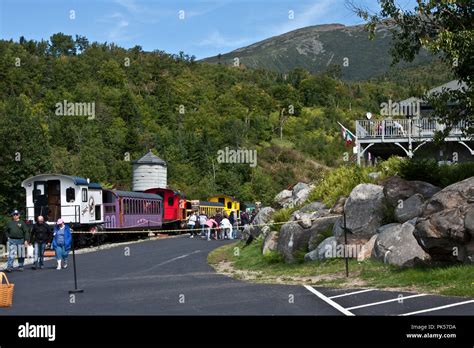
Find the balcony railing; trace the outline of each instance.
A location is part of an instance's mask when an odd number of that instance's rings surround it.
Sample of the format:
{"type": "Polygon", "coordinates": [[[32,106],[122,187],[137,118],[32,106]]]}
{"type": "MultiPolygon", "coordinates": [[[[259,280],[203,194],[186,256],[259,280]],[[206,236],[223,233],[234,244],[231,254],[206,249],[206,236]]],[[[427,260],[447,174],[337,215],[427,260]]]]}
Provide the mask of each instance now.
{"type": "MultiPolygon", "coordinates": [[[[382,141],[386,138],[390,139],[401,138],[409,138],[432,139],[434,135],[435,131],[440,131],[445,129],[445,125],[440,123],[435,120],[426,118],[412,120],[406,119],[367,120],[360,120],[356,121],[356,135],[359,140],[368,139],[381,139],[382,141]]],[[[451,137],[463,138],[463,132],[462,130],[467,128],[467,121],[461,121],[452,128],[449,135],[451,137]]]]}

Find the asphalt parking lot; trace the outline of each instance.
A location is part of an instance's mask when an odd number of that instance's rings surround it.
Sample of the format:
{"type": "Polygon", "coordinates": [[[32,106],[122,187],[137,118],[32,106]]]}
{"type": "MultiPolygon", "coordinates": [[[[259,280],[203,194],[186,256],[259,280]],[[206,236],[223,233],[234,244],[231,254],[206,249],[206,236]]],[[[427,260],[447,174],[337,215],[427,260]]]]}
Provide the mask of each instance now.
{"type": "Polygon", "coordinates": [[[56,271],[54,260],[46,261],[46,269],[33,271],[28,265],[24,272],[14,272],[8,275],[11,282],[15,284],[14,305],[10,308],[0,308],[0,315],[195,315],[353,315],[357,316],[386,315],[474,315],[474,299],[371,289],[336,289],[298,285],[255,284],[230,278],[216,273],[207,263],[207,256],[210,251],[226,242],[191,239],[184,236],[177,238],[161,239],[125,245],[89,253],[76,255],[77,265],[78,285],[84,292],[71,297],[68,291],[74,288],[72,261],[68,269],[56,271]]]}

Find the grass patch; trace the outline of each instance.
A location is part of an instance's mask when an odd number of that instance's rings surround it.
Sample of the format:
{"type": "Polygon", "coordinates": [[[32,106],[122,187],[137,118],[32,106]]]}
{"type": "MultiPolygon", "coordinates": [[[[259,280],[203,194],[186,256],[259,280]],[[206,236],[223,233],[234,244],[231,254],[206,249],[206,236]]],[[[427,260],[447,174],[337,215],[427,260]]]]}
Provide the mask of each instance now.
{"type": "Polygon", "coordinates": [[[231,261],[236,270],[259,272],[258,281],[272,282],[272,279],[283,281],[299,281],[303,283],[309,283],[337,287],[344,287],[362,285],[366,287],[401,289],[455,296],[474,297],[474,265],[461,265],[445,267],[425,267],[401,268],[371,260],[361,262],[351,259],[349,262],[350,278],[345,278],[345,265],[343,259],[333,259],[320,262],[309,262],[288,264],[281,262],[279,255],[272,254],[264,257],[261,253],[262,241],[257,241],[244,248],[242,241],[222,246],[212,251],[208,256],[208,262],[212,265],[216,265],[222,261],[231,261]]]}

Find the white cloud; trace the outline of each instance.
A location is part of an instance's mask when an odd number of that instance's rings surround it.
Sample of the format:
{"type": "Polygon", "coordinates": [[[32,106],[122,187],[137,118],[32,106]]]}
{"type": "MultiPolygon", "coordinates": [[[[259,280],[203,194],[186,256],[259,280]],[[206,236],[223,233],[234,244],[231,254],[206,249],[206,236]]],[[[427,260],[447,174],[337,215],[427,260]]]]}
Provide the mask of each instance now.
{"type": "Polygon", "coordinates": [[[219,48],[233,47],[232,48],[241,46],[250,43],[252,39],[246,38],[231,38],[223,36],[219,31],[215,30],[209,34],[206,38],[197,43],[198,46],[211,46],[219,48]]]}
{"type": "Polygon", "coordinates": [[[134,35],[130,35],[128,32],[129,25],[129,21],[121,12],[115,12],[106,16],[99,21],[104,23],[109,26],[109,28],[106,33],[107,40],[110,41],[118,42],[131,39],[137,37],[134,35]]]}

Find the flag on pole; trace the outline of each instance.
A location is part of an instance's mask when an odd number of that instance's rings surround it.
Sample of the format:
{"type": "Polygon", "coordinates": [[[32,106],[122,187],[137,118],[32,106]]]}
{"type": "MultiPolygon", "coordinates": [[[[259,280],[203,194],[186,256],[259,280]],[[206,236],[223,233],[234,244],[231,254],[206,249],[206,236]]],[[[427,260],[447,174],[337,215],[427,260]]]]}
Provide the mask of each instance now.
{"type": "Polygon", "coordinates": [[[346,145],[351,145],[353,142],[353,138],[349,131],[345,128],[343,126],[342,130],[342,134],[344,141],[345,139],[346,145]]]}
{"type": "Polygon", "coordinates": [[[351,132],[345,127],[340,123],[338,121],[338,123],[341,127],[342,136],[345,141],[346,145],[348,146],[354,143],[356,138],[352,132],[351,132]]]}

